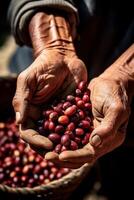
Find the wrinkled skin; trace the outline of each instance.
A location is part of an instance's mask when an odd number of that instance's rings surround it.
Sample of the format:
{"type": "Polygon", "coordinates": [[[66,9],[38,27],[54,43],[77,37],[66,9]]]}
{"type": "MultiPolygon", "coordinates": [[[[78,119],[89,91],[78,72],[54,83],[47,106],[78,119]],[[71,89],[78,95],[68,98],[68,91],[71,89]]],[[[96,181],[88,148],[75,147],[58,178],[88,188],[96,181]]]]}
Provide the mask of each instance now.
{"type": "Polygon", "coordinates": [[[75,54],[70,55],[65,57],[55,50],[48,50],[41,52],[33,63],[33,64],[20,74],[17,81],[17,87],[15,96],[13,102],[14,107],[17,114],[17,122],[22,124],[21,129],[24,131],[21,131],[21,138],[31,145],[36,146],[39,148],[42,147],[48,149],[52,149],[52,143],[48,139],[44,138],[34,131],[34,132],[30,129],[34,129],[34,123],[31,121],[39,119],[40,113],[40,105],[46,102],[52,98],[54,98],[59,94],[63,96],[71,92],[75,87],[75,86],[79,81],[87,79],[87,75],[85,66],[83,62],[77,58],[75,54]],[[33,134],[35,138],[37,139],[33,139],[33,134]],[[39,140],[41,141],[41,147],[39,140]],[[19,114],[19,120],[18,118],[19,114]]]}
{"type": "Polygon", "coordinates": [[[29,24],[29,33],[34,52],[36,58],[32,65],[30,66],[18,76],[16,93],[13,100],[13,104],[16,114],[16,120],[20,125],[20,137],[26,142],[35,150],[44,155],[45,151],[50,149],[53,147],[52,143],[49,139],[39,135],[35,129],[34,121],[38,121],[41,111],[43,103],[50,103],[50,100],[56,98],[56,96],[61,96],[61,98],[67,94],[72,92],[79,81],[83,80],[87,81],[87,73],[86,68],[83,62],[76,56],[75,49],[73,43],[73,39],[75,32],[74,25],[75,27],[75,21],[72,17],[71,22],[72,23],[71,27],[68,21],[62,15],[57,13],[53,14],[50,13],[38,12],[32,18],[29,24]]]}
{"type": "Polygon", "coordinates": [[[128,121],[129,120],[131,100],[134,95],[134,45],[132,45],[108,68],[99,76],[91,81],[88,86],[91,92],[91,96],[92,110],[94,118],[94,129],[90,137],[88,144],[81,149],[74,151],[65,151],[58,155],[55,153],[50,152],[46,154],[45,158],[53,161],[63,167],[76,168],[81,167],[85,163],[93,163],[100,157],[104,155],[113,150],[122,144],[125,138],[128,121]]]}
{"type": "Polygon", "coordinates": [[[95,128],[91,135],[91,138],[96,134],[100,136],[101,142],[97,147],[93,145],[91,139],[89,143],[83,148],[75,151],[68,151],[62,152],[59,156],[55,153],[50,152],[45,155],[48,160],[52,160],[56,163],[59,163],[59,165],[73,168],[77,168],[81,166],[86,162],[93,163],[97,159],[107,153],[111,151],[120,145],[121,145],[125,138],[126,130],[127,125],[130,112],[128,101],[128,98],[125,87],[122,84],[112,80],[108,80],[100,77],[93,79],[89,85],[91,92],[91,98],[92,108],[94,119],[94,126],[95,128]]]}
{"type": "MultiPolygon", "coordinates": [[[[89,143],[84,148],[74,151],[67,151],[63,152],[59,155],[55,153],[51,152],[53,145],[50,140],[40,135],[35,131],[34,122],[39,118],[41,110],[41,105],[48,102],[50,99],[60,95],[63,96],[72,92],[78,82],[82,80],[87,80],[87,72],[84,64],[81,60],[77,58],[73,44],[68,26],[62,17],[56,17],[42,13],[37,14],[33,20],[32,31],[30,31],[33,35],[31,36],[35,52],[36,58],[32,65],[20,74],[17,81],[17,88],[15,96],[13,100],[13,104],[16,114],[16,119],[20,126],[20,136],[25,141],[35,150],[47,159],[53,161],[58,165],[63,167],[76,168],[81,167],[85,162],[93,163],[95,160],[119,146],[125,140],[126,129],[130,113],[130,95],[127,87],[126,80],[132,73],[134,61],[129,67],[129,63],[130,57],[133,58],[134,46],[132,47],[130,56],[126,56],[121,60],[126,60],[125,65],[120,62],[117,66],[113,64],[108,73],[103,74],[97,78],[93,79],[89,85],[89,89],[91,90],[91,100],[94,119],[94,126],[95,128],[91,135],[89,143]],[[96,134],[98,139],[94,140],[96,134]],[[121,69],[123,76],[120,76],[121,69]],[[45,31],[50,30],[50,34],[45,31]],[[119,67],[123,65],[123,70],[119,67]],[[116,73],[117,75],[116,79],[114,78],[116,73]],[[44,25],[42,20],[45,20],[44,25]],[[47,153],[46,151],[51,151],[47,153]]],[[[129,78],[134,80],[134,76],[129,78]]]]}

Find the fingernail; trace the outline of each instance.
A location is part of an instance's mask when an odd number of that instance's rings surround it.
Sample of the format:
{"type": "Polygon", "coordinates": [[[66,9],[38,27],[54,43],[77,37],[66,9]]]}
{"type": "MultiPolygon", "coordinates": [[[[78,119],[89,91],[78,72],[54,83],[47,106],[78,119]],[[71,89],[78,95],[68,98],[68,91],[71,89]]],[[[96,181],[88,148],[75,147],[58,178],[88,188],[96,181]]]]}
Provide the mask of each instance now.
{"type": "Polygon", "coordinates": [[[16,112],[16,122],[18,123],[20,119],[20,112],[16,112]]]}
{"type": "Polygon", "coordinates": [[[101,140],[100,136],[98,135],[94,135],[90,140],[91,145],[95,146],[96,147],[100,145],[102,141],[101,140]]]}

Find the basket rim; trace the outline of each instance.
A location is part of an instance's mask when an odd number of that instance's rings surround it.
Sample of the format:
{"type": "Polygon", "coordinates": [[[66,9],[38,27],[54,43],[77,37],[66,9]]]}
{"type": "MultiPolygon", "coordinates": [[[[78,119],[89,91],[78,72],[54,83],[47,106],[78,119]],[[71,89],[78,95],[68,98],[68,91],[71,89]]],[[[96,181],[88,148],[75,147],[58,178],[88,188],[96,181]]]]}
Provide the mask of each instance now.
{"type": "Polygon", "coordinates": [[[86,173],[90,170],[93,165],[93,162],[92,164],[86,163],[84,165],[77,169],[74,169],[66,175],[61,178],[57,180],[52,181],[47,184],[43,184],[38,186],[32,187],[34,188],[25,187],[21,187],[13,188],[9,186],[2,184],[0,184],[0,191],[12,193],[29,194],[40,194],[45,191],[60,187],[64,187],[74,180],[79,178],[81,174],[84,179],[84,175],[86,175],[86,173]]]}

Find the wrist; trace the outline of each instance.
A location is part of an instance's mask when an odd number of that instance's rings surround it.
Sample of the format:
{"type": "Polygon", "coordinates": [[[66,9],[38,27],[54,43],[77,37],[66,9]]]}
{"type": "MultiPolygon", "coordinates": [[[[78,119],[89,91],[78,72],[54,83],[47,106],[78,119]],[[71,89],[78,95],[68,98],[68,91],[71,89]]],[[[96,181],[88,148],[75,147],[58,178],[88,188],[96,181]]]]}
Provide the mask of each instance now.
{"type": "Polygon", "coordinates": [[[123,83],[129,95],[129,96],[133,97],[134,95],[134,44],[127,49],[114,63],[101,74],[100,77],[103,78],[110,80],[114,80],[120,83],[123,83]]]}
{"type": "Polygon", "coordinates": [[[42,52],[44,50],[50,49],[62,51],[63,54],[66,49],[70,53],[76,51],[74,50],[73,39],[73,34],[71,33],[75,32],[72,30],[68,21],[63,15],[59,14],[48,14],[43,12],[39,12],[34,15],[29,24],[29,32],[31,40],[32,45],[36,56],[42,52]]]}

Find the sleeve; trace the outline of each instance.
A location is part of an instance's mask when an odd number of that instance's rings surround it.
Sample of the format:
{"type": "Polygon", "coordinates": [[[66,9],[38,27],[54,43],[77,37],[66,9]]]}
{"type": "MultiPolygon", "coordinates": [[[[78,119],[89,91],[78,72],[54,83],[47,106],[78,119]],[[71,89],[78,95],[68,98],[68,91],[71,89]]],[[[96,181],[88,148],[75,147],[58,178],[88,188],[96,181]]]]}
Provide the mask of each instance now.
{"type": "Polygon", "coordinates": [[[74,5],[74,4],[73,0],[12,0],[9,7],[8,12],[8,20],[9,22],[11,27],[11,31],[14,36],[17,43],[17,44],[22,45],[27,44],[25,45],[30,45],[29,42],[29,38],[28,27],[29,21],[31,18],[38,10],[43,11],[43,9],[47,8],[51,8],[61,10],[66,12],[71,19],[71,15],[75,15],[76,19],[77,22],[78,20],[77,10],[76,8],[74,5]]]}

